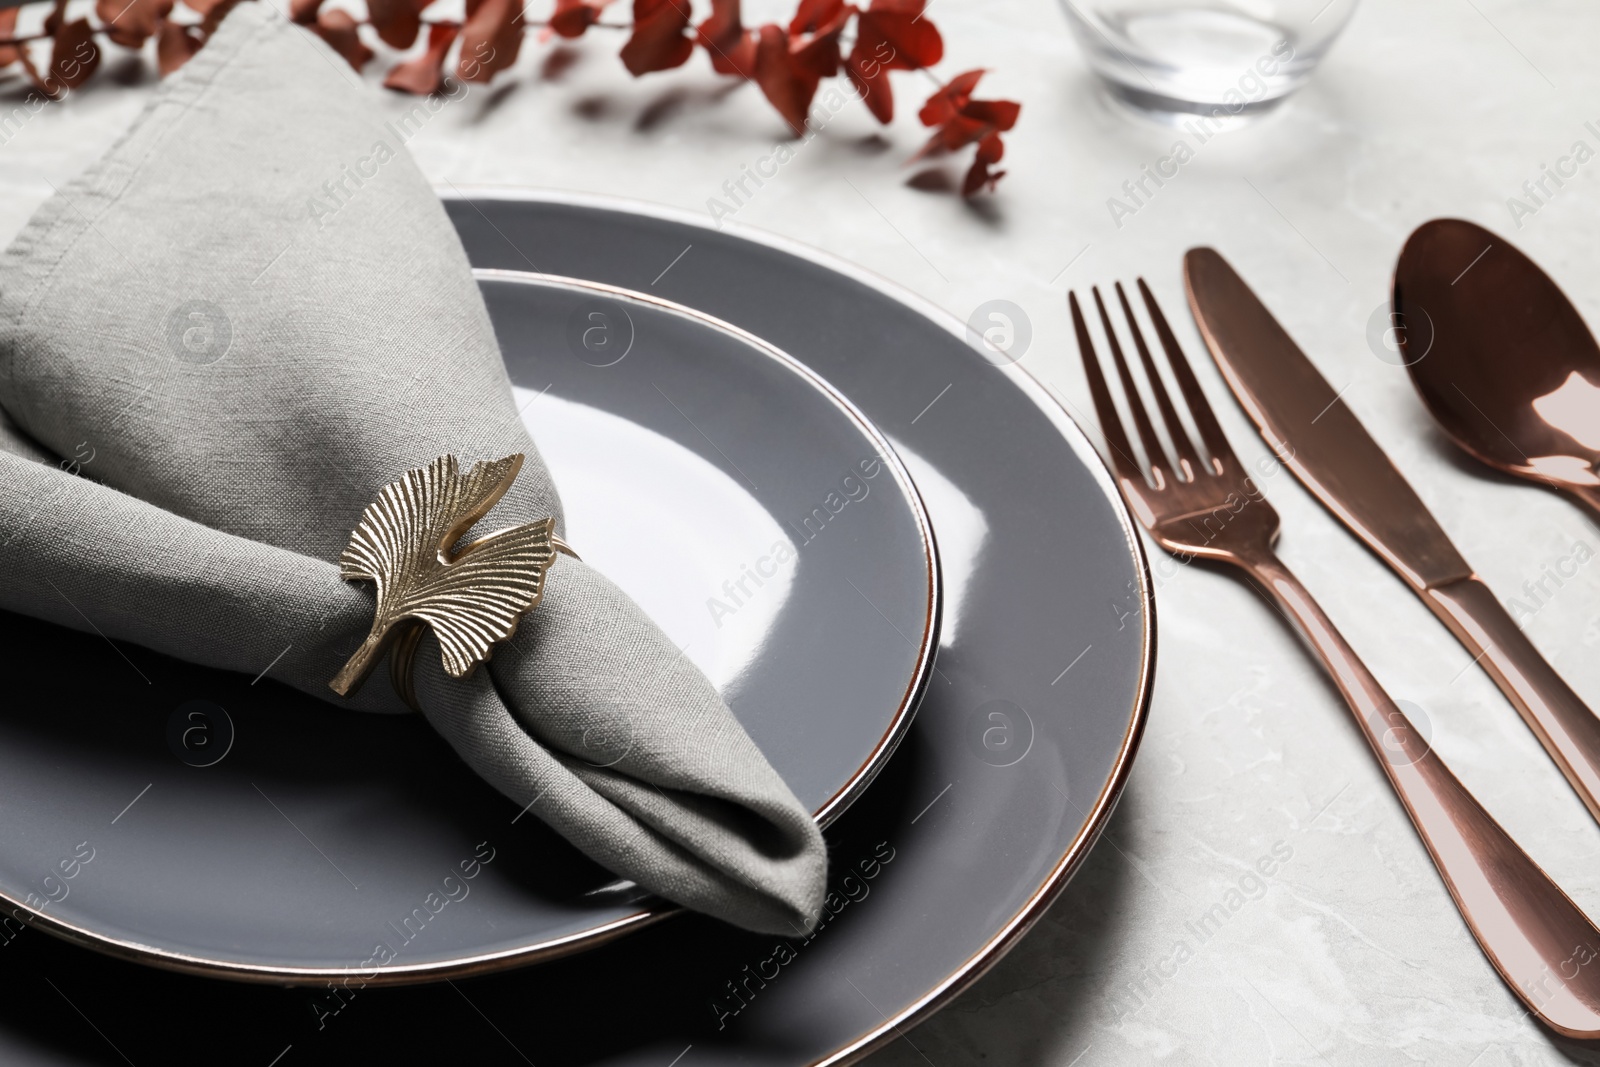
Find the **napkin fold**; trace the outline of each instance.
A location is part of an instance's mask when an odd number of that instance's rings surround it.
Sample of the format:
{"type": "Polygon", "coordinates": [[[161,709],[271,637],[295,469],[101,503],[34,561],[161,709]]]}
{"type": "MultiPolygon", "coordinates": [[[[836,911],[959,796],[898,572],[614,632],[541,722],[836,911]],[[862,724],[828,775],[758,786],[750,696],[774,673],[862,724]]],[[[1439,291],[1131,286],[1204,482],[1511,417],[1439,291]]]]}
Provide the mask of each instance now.
{"type": "MultiPolygon", "coordinates": [[[[262,4],[240,4],[198,56],[164,85],[134,125],[100,162],[48,200],[0,260],[0,607],[209,665],[270,677],[348,708],[405,712],[380,670],[350,702],[334,697],[326,684],[367,633],[375,603],[370,585],[341,582],[336,562],[363,510],[383,485],[447,452],[469,464],[521,451],[528,462],[483,529],[563,515],[555,488],[518,414],[491,324],[455,231],[400,138],[335,54],[262,4]]],[[[591,567],[564,555],[551,566],[542,603],[468,680],[446,677],[431,634],[417,650],[415,684],[424,715],[478,774],[608,869],[668,899],[751,929],[792,934],[813,926],[823,897],[827,854],[818,828],[701,673],[624,593],[591,567]]]]}

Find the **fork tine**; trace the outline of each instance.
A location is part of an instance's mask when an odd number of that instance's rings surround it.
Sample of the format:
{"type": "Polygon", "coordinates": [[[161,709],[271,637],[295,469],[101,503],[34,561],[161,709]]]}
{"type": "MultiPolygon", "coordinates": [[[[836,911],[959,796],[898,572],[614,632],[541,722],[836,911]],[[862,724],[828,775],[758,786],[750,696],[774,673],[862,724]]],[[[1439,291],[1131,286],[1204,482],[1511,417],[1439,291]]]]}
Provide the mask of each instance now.
{"type": "Polygon", "coordinates": [[[1165,450],[1156,434],[1132,376],[1098,287],[1091,287],[1103,327],[1109,343],[1127,404],[1144,448],[1148,463],[1158,488],[1169,480],[1170,467],[1165,450]]]}
{"type": "Polygon", "coordinates": [[[1222,462],[1231,460],[1238,462],[1167,321],[1148,286],[1141,276],[1137,283],[1155,328],[1204,445],[1212,460],[1213,468],[1219,473],[1222,462]]]}
{"type": "Polygon", "coordinates": [[[1143,483],[1144,476],[1135,457],[1113,402],[1105,379],[1100,368],[1093,344],[1075,292],[1069,292],[1068,300],[1080,351],[1096,414],[1109,449],[1113,466],[1120,478],[1143,483]]]}
{"type": "Polygon", "coordinates": [[[1116,282],[1115,289],[1153,395],[1180,463],[1184,466],[1189,477],[1193,478],[1199,470],[1200,462],[1198,452],[1180,418],[1157,369],[1121,283],[1116,282]]]}

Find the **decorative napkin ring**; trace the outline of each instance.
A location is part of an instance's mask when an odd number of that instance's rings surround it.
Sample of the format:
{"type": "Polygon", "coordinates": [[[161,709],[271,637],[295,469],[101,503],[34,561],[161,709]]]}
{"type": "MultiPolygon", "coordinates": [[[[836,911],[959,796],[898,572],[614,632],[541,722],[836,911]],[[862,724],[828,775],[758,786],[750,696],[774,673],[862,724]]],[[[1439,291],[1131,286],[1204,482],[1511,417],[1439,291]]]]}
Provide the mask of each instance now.
{"type": "Polygon", "coordinates": [[[347,581],[364,580],[376,583],[376,611],[370,635],[329,684],[342,697],[357,691],[391,644],[390,671],[395,691],[414,709],[419,710],[411,677],[414,654],[427,623],[439,641],[444,669],[452,678],[464,678],[492,655],[492,644],[512,637],[521,617],[540,603],[546,574],[558,551],[579,558],[554,532],[551,518],[494,532],[453,551],[457,543],[499,501],[520,472],[525,455],[515,454],[499,460],[479,462],[462,478],[456,456],[446,455],[387,484],[365,511],[340,559],[341,577],[347,581]]]}

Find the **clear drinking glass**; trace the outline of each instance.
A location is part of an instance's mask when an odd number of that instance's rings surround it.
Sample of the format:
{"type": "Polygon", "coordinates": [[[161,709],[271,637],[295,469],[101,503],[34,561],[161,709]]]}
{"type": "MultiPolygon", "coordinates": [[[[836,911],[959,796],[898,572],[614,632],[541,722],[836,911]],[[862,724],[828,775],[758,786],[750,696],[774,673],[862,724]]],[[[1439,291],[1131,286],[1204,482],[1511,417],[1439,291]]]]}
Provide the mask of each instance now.
{"type": "Polygon", "coordinates": [[[1102,79],[1113,98],[1151,116],[1171,122],[1203,116],[1219,124],[1230,124],[1269,111],[1306,82],[1352,14],[1357,0],[1062,0],[1068,19],[1096,74],[1102,79]]]}

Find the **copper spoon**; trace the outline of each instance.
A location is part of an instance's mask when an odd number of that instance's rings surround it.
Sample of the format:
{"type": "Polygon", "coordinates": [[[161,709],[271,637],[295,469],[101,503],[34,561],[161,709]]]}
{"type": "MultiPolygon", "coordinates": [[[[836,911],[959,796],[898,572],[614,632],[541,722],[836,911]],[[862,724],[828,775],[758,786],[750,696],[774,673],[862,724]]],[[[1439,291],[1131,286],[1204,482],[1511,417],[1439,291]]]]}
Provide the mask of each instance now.
{"type": "Polygon", "coordinates": [[[1422,225],[1407,239],[1396,268],[1392,294],[1393,326],[1411,379],[1432,415],[1458,445],[1483,462],[1508,473],[1567,491],[1600,519],[1600,346],[1567,296],[1536,264],[1501,237],[1471,222],[1438,218],[1422,225]]]}

